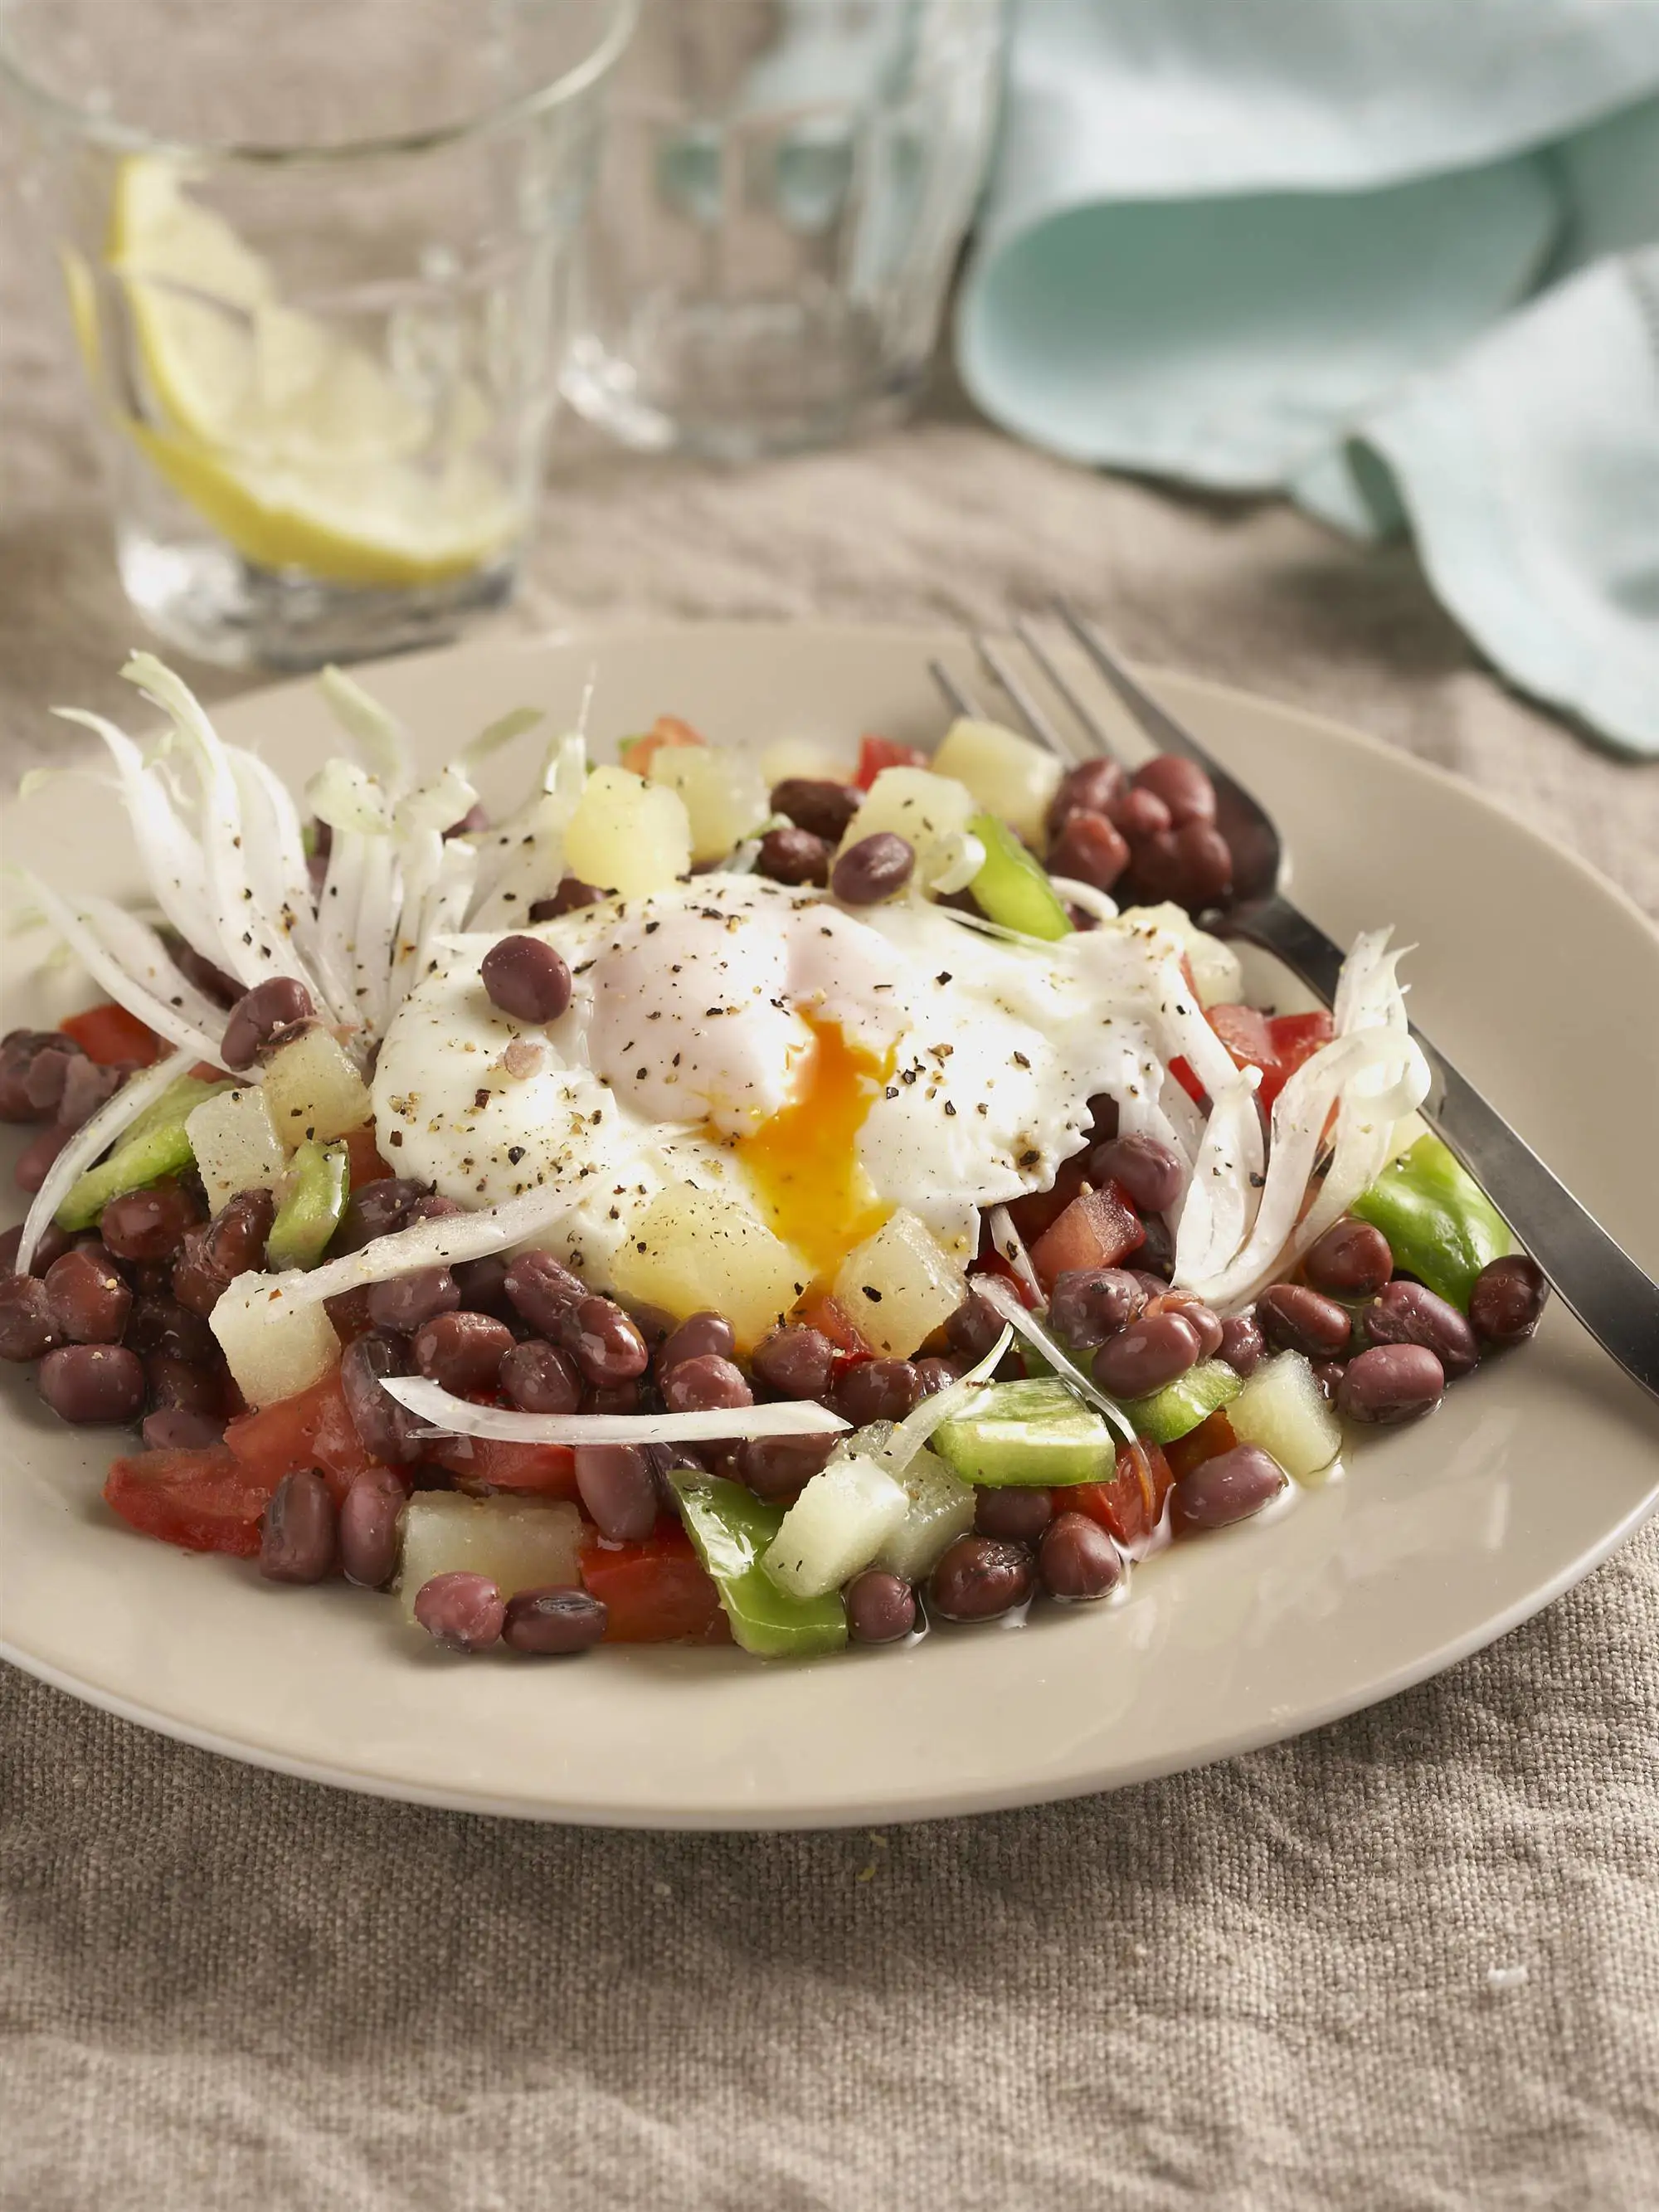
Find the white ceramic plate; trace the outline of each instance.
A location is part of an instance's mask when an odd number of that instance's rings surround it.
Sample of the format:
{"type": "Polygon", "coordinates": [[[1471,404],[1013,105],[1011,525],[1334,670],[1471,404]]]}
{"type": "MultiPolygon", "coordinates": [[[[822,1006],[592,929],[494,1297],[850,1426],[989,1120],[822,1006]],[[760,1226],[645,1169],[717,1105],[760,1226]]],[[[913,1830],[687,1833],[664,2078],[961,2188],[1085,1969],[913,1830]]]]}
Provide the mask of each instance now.
{"type": "MultiPolygon", "coordinates": [[[[110,1437],[58,1426],[18,1373],[0,1382],[0,1649],[17,1664],[79,1696],[185,1740],[279,1770],[372,1791],[479,1811],[619,1825],[763,1827],[874,1821],[1009,1806],[1126,1784],[1292,1735],[1420,1680],[1515,1626],[1590,1570],[1651,1510],[1659,1478],[1659,1414],[1556,1308],[1534,1345],[1458,1386],[1427,1425],[1361,1445],[1345,1474],[1279,1517],[1182,1546],[1137,1571],[1129,1601],[1103,1611],[1047,1612],[1022,1631],[939,1631],[907,1652],[858,1652],[800,1668],[759,1665],[733,1650],[613,1650],[569,1666],[449,1659],[401,1628],[395,1607],[339,1586],[300,1592],[267,1586],[245,1565],[177,1553],[127,1531],[98,1500],[110,1437]]],[[[1278,812],[1308,907],[1338,939],[1387,921],[1419,947],[1408,963],[1416,1013],[1650,1268],[1659,1267],[1659,1187],[1634,1140],[1659,1086],[1658,941],[1637,911],[1588,871],[1460,784],[1332,725],[1202,683],[1169,678],[1159,688],[1278,812]]],[[[852,745],[864,729],[926,744],[944,726],[926,664],[936,652],[969,666],[959,639],[896,629],[711,625],[473,647],[387,664],[367,676],[436,759],[492,717],[526,701],[569,715],[590,669],[597,669],[596,733],[611,739],[672,710],[731,740],[804,732],[852,745]]],[[[112,806],[67,782],[30,802],[29,849],[119,893],[138,889],[112,806]]],[[[288,686],[240,701],[219,720],[298,781],[330,748],[330,724],[309,688],[288,686]]],[[[24,973],[12,953],[3,1026],[67,1011],[64,979],[24,973]]]]}

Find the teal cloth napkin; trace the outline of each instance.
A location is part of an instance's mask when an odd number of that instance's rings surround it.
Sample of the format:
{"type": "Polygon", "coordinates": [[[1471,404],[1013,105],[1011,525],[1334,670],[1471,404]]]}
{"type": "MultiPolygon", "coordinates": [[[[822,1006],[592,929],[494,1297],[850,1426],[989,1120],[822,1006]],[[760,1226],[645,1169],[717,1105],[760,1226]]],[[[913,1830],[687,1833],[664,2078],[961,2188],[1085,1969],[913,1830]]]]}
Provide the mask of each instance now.
{"type": "Polygon", "coordinates": [[[1659,754],[1659,0],[1025,0],[1014,18],[1004,137],[957,315],[958,363],[976,402],[1009,429],[1070,457],[1234,490],[1284,489],[1339,528],[1369,537],[1409,526],[1436,592],[1483,651],[1514,682],[1632,753],[1659,754]]]}

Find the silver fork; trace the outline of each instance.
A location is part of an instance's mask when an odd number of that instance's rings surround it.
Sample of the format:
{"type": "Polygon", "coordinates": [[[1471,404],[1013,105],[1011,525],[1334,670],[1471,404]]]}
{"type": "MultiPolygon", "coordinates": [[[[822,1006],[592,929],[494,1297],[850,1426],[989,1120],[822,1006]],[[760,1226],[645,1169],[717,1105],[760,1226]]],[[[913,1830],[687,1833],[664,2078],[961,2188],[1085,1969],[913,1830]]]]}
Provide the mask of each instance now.
{"type": "MultiPolygon", "coordinates": [[[[1432,1078],[1424,1116],[1490,1196],[1567,1306],[1602,1347],[1647,1391],[1659,1397],[1659,1289],[1440,1049],[1413,1026],[1432,1078]]],[[[1328,1005],[1334,1000],[1344,953],[1279,888],[1283,848],[1268,813],[1188,730],[1145,690],[1093,624],[1061,600],[1055,608],[1091,664],[1158,750],[1184,755],[1206,769],[1217,791],[1218,823],[1233,854],[1234,896],[1216,932],[1255,944],[1273,954],[1328,1005]]],[[[1081,744],[1048,712],[1010,657],[982,633],[974,641],[986,666],[1036,738],[1070,763],[1116,750],[1096,714],[1029,623],[1016,625],[1023,643],[1087,737],[1081,744]]],[[[972,693],[937,660],[932,673],[948,701],[960,714],[981,714],[972,693]]]]}

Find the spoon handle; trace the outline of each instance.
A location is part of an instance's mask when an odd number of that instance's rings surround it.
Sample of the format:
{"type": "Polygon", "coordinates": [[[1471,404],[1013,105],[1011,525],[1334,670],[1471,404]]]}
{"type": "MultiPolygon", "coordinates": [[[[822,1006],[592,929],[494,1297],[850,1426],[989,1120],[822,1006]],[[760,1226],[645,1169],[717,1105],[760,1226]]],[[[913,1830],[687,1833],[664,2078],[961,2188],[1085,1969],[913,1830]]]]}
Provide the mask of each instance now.
{"type": "MultiPolygon", "coordinates": [[[[1601,1346],[1646,1390],[1659,1397],[1659,1286],[1644,1273],[1437,1047],[1413,1025],[1412,1031],[1429,1065],[1432,1085],[1421,1111],[1437,1133],[1482,1188],[1545,1273],[1559,1297],[1601,1346]]],[[[1275,896],[1238,915],[1224,931],[1269,950],[1328,1003],[1332,1002],[1344,957],[1340,948],[1288,900],[1275,896]]]]}

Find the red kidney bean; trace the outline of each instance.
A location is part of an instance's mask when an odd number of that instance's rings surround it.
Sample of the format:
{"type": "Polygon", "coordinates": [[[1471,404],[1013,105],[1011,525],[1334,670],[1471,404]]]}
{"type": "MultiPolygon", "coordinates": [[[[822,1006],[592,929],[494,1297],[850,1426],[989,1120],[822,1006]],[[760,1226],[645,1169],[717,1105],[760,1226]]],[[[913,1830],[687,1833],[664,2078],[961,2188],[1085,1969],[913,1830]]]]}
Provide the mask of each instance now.
{"type": "Polygon", "coordinates": [[[413,1336],[411,1350],[420,1372],[453,1394],[461,1395],[493,1388],[497,1382],[502,1359],[514,1340],[507,1327],[492,1317],[468,1312],[453,1311],[438,1314],[421,1326],[413,1336]]]}
{"type": "Polygon", "coordinates": [[[574,1358],[585,1379],[597,1389],[635,1379],[647,1372],[650,1358],[641,1332],[621,1307],[606,1298],[586,1295],[563,1314],[560,1340],[574,1358]]]}
{"type": "MultiPolygon", "coordinates": [[[[175,965],[204,995],[228,1012],[242,995],[242,985],[181,939],[167,933],[168,947],[175,965]]],[[[332,836],[327,824],[318,824],[318,835],[325,839],[332,836]]],[[[319,850],[326,854],[326,848],[319,846],[319,850]]]]}
{"type": "Polygon", "coordinates": [[[222,1419],[224,1406],[223,1375],[216,1369],[181,1359],[173,1355],[158,1352],[145,1358],[144,1365],[149,1401],[155,1411],[179,1411],[222,1419]]]}
{"type": "Polygon", "coordinates": [[[1176,833],[1172,830],[1135,839],[1132,843],[1132,863],[1128,880],[1129,892],[1137,902],[1156,903],[1168,899],[1184,904],[1183,872],[1176,842],[1176,833]]]}
{"type": "Polygon", "coordinates": [[[36,1384],[42,1398],[62,1419],[77,1425],[126,1423],[137,1419],[144,1409],[145,1380],[143,1363],[131,1349],[106,1345],[70,1345],[46,1352],[36,1370],[36,1384]]]}
{"type": "Polygon", "coordinates": [[[501,938],[483,958],[480,978],[492,1005],[515,1019],[538,1024],[552,1023],[564,1013],[569,1004],[573,983],[568,966],[556,950],[540,939],[515,934],[501,938]]]}
{"type": "Polygon", "coordinates": [[[71,1131],[77,1130],[112,1097],[125,1079],[125,1071],[118,1066],[103,1066],[82,1057],[65,1062],[65,1077],[55,1117],[58,1126],[71,1131]]]}
{"type": "Polygon", "coordinates": [[[1474,1332],[1462,1313],[1421,1283],[1401,1280],[1389,1283],[1360,1316],[1364,1334],[1371,1346],[1408,1343],[1424,1346],[1437,1356],[1448,1382],[1474,1371],[1480,1354],[1474,1332]]]}
{"type": "Polygon", "coordinates": [[[1057,836],[1069,818],[1079,812],[1105,813],[1124,792],[1127,781],[1124,771],[1116,762],[1103,756],[1085,762],[1065,773],[1048,810],[1047,826],[1051,837],[1057,836]]]}
{"type": "Polygon", "coordinates": [[[369,1288],[366,1306],[372,1325],[409,1334],[438,1315],[454,1312],[460,1304],[460,1292],[449,1270],[435,1265],[378,1282],[369,1288]]]}
{"type": "Polygon", "coordinates": [[[536,1333],[556,1340],[561,1334],[565,1320],[590,1294],[580,1279],[549,1253],[532,1250],[515,1256],[506,1271],[501,1285],[513,1308],[536,1333]]]}
{"type": "Polygon", "coordinates": [[[129,1348],[143,1356],[161,1353],[199,1365],[217,1366],[222,1359],[217,1342],[206,1322],[168,1295],[140,1293],[135,1301],[123,1338],[129,1348]]]}
{"type": "Polygon", "coordinates": [[[176,1183],[163,1183],[113,1199],[105,1206],[100,1225],[104,1243],[118,1259],[143,1261],[172,1260],[181,1248],[186,1231],[200,1224],[202,1211],[187,1191],[176,1183]]]}
{"type": "MultiPolygon", "coordinates": [[[[72,1238],[52,1221],[38,1238],[29,1273],[42,1277],[53,1262],[71,1247],[72,1238]]],[[[24,1227],[21,1222],[0,1234],[0,1276],[15,1273],[24,1227]]]]}
{"type": "Polygon", "coordinates": [[[1476,1337],[1489,1346],[1504,1347],[1526,1340],[1536,1328],[1550,1292],[1541,1268],[1528,1255],[1516,1254],[1491,1261],[1477,1277],[1470,1296],[1469,1319],[1476,1337]]]}
{"type": "Polygon", "coordinates": [[[1365,1297],[1381,1290],[1393,1274],[1393,1256],[1385,1235],[1373,1224],[1346,1215],[1335,1222],[1311,1245],[1304,1257],[1303,1268],[1309,1284],[1318,1291],[1334,1297],[1365,1297]]]}
{"type": "Polygon", "coordinates": [[[67,1065],[46,1065],[50,1062],[64,1063],[82,1054],[81,1047],[62,1031],[31,1032],[19,1030],[9,1033],[0,1042],[0,1121],[27,1122],[50,1119],[63,1088],[67,1065]]]}
{"type": "Polygon", "coordinates": [[[121,1340],[132,1305],[132,1291],[107,1252],[95,1246],[75,1248],[55,1261],[45,1278],[47,1299],[58,1330],[69,1341],[82,1343],[116,1343],[121,1340]]]}
{"type": "Polygon", "coordinates": [[[1065,1344],[1078,1350],[1097,1347],[1138,1317],[1147,1303],[1147,1292],[1136,1277],[1124,1269],[1097,1267],[1066,1271],[1054,1279],[1048,1310],[1049,1325],[1065,1344]]]}
{"type": "Polygon", "coordinates": [[[1234,1314],[1221,1324],[1221,1343],[1217,1344],[1217,1358],[1225,1361],[1237,1376],[1252,1376],[1267,1354],[1267,1346],[1264,1343],[1254,1314],[1234,1314]]]}
{"type": "Polygon", "coordinates": [[[786,885],[828,885],[833,848],[828,841],[797,826],[769,830],[761,840],[757,863],[757,873],[786,885]]]}
{"type": "Polygon", "coordinates": [[[848,1370],[840,1379],[834,1394],[835,1410],[858,1428],[878,1420],[900,1421],[919,1403],[922,1394],[915,1365],[908,1360],[883,1358],[865,1361],[848,1370]]]}
{"type": "Polygon", "coordinates": [[[1137,783],[1131,786],[1108,805],[1109,817],[1133,846],[1149,839],[1170,833],[1173,824],[1170,810],[1159,796],[1137,783]]]}
{"type": "Polygon", "coordinates": [[[32,1060],[23,1079],[24,1092],[36,1115],[57,1119],[71,1064],[84,1057],[82,1048],[65,1037],[63,1049],[39,1052],[32,1060]]]}
{"type": "Polygon", "coordinates": [[[264,1578],[280,1583],[301,1585],[317,1583],[334,1574],[338,1559],[337,1517],[331,1492],[322,1474],[313,1469],[291,1472],[282,1478],[268,1503],[262,1518],[258,1570],[264,1578]]]}
{"type": "Polygon", "coordinates": [[[31,1362],[44,1356],[62,1342],[62,1334],[52,1312],[44,1281],[38,1275],[11,1273],[0,1279],[0,1358],[18,1363],[31,1362]]]}
{"type": "Polygon", "coordinates": [[[71,1130],[52,1124],[41,1130],[20,1153],[13,1172],[17,1188],[31,1196],[40,1189],[55,1159],[74,1133],[71,1130]]]}
{"type": "Polygon", "coordinates": [[[798,1400],[821,1399],[830,1382],[836,1351],[830,1340],[814,1328],[796,1325],[777,1329],[757,1347],[750,1360],[752,1374],[763,1387],[778,1395],[798,1400]]]}
{"type": "Polygon", "coordinates": [[[1149,1300],[1145,1312],[1151,1316],[1163,1311],[1178,1313],[1189,1322],[1199,1336],[1200,1358],[1206,1360],[1218,1355],[1223,1340],[1224,1325],[1218,1316],[1207,1306],[1189,1293],[1166,1291],[1149,1300]]]}
{"type": "Polygon", "coordinates": [[[945,1619],[965,1622],[994,1619],[1028,1601],[1034,1591],[1035,1571],[1030,1553],[1024,1546],[980,1535],[964,1535],[951,1541],[934,1566],[927,1586],[930,1606],[945,1619]]]}
{"type": "Polygon", "coordinates": [[[469,1310],[484,1312],[511,1323],[518,1315],[505,1287],[509,1262],[500,1255],[489,1255],[474,1261],[453,1264],[451,1271],[460,1295],[462,1305],[469,1310]]]}
{"type": "Polygon", "coordinates": [[[1111,892],[1129,863],[1130,848],[1122,833],[1101,812],[1079,811],[1071,813],[1052,842],[1047,865],[1051,874],[1087,884],[1103,892],[1111,892]]]}
{"type": "Polygon", "coordinates": [[[597,902],[606,895],[603,890],[573,876],[568,875],[562,879],[554,894],[532,903],[527,919],[533,924],[542,924],[597,902]]]}
{"type": "Polygon", "coordinates": [[[1000,1337],[1006,1326],[1000,1315],[987,1298],[976,1292],[971,1292],[945,1323],[945,1334],[953,1352],[970,1364],[975,1364],[988,1355],[1000,1337]]]}
{"type": "Polygon", "coordinates": [[[844,1593],[849,1640],[860,1644],[880,1645],[898,1642],[913,1633],[916,1618],[916,1601],[913,1587],[904,1578],[883,1570],[870,1568],[859,1572],[847,1585],[844,1593]]]}
{"type": "Polygon", "coordinates": [[[1171,1146],[1145,1133],[1116,1137],[1094,1147],[1088,1158],[1088,1179],[1097,1185],[1109,1182],[1118,1183],[1141,1212],[1161,1213],[1171,1208],[1179,1198],[1186,1179],[1182,1164],[1171,1146]]]}
{"type": "Polygon", "coordinates": [[[405,1225],[419,1221],[458,1218],[468,1210],[455,1200],[434,1192],[419,1197],[410,1208],[405,1225]]]}
{"type": "Polygon", "coordinates": [[[1013,1542],[1036,1546],[1054,1516],[1053,1497],[1046,1488],[981,1487],[975,1492],[974,1528],[978,1534],[1013,1542]]]}
{"type": "Polygon", "coordinates": [[[143,1418],[141,1432],[147,1450],[179,1451],[204,1449],[222,1441],[227,1421],[222,1416],[176,1407],[156,1408],[143,1418]]]}
{"type": "Polygon", "coordinates": [[[659,1387],[665,1407],[672,1413],[734,1409],[753,1405],[753,1392],[735,1363],[712,1352],[678,1363],[660,1374],[659,1387]]]}
{"type": "Polygon", "coordinates": [[[384,1378],[405,1375],[411,1371],[409,1348],[405,1340],[372,1331],[356,1338],[343,1352],[340,1365],[341,1387],[347,1410],[362,1444],[374,1461],[392,1465],[410,1464],[422,1457],[422,1444],[416,1432],[423,1425],[381,1387],[384,1378]]]}
{"type": "Polygon", "coordinates": [[[1207,1530],[1228,1526],[1261,1510],[1283,1491],[1289,1480],[1283,1468],[1265,1449],[1253,1443],[1242,1443],[1200,1463],[1176,1483],[1172,1494],[1172,1523],[1177,1529],[1207,1530]]]}
{"type": "Polygon", "coordinates": [[[1135,1267],[1129,1271],[1146,1279],[1151,1297],[1168,1289],[1174,1266],[1174,1238],[1163,1216],[1152,1214],[1142,1218],[1144,1241],[1134,1255],[1135,1267]]]}
{"type": "Polygon", "coordinates": [[[1346,1418],[1359,1424],[1392,1425],[1416,1419],[1433,1410],[1443,1395],[1444,1372],[1434,1353],[1425,1346],[1408,1343],[1382,1346],[1364,1351],[1348,1362],[1338,1395],[1338,1408],[1346,1418]]]}
{"type": "Polygon", "coordinates": [[[1200,1357],[1200,1340],[1197,1330],[1183,1314],[1165,1312],[1141,1318],[1104,1343],[1095,1354],[1093,1370],[1096,1381],[1109,1396],[1134,1399],[1153,1393],[1189,1371],[1200,1357]]]}
{"type": "Polygon", "coordinates": [[[909,880],[915,867],[915,849],[906,840],[892,832],[880,831],[861,839],[839,855],[831,870],[830,884],[835,896],[846,905],[871,906],[893,896],[909,880]]]}
{"type": "Polygon", "coordinates": [[[388,1467],[373,1467],[356,1475],[347,1490],[338,1511],[338,1542],[342,1566],[347,1580],[364,1588],[381,1589],[390,1582],[397,1568],[400,1546],[402,1517],[406,1495],[403,1480],[388,1467]]]}
{"type": "Polygon", "coordinates": [[[481,1575],[456,1570],[431,1577],[416,1594],[413,1607],[416,1621],[445,1648],[465,1653],[475,1653],[489,1648],[501,1639],[505,1620],[505,1605],[497,1584],[481,1575]]]}
{"type": "Polygon", "coordinates": [[[415,1203],[426,1194],[426,1186],[412,1178],[386,1176],[362,1184],[351,1194],[328,1249],[331,1257],[338,1257],[360,1250],[372,1242],[404,1226],[415,1203]]]}
{"type": "Polygon", "coordinates": [[[1133,780],[1136,788],[1153,793],[1169,810],[1172,824],[1177,829],[1188,823],[1213,822],[1216,813],[1216,793],[1209,775],[1200,764],[1179,754],[1161,754],[1136,769],[1133,780]]]}
{"type": "Polygon", "coordinates": [[[1220,832],[1210,823],[1192,821],[1175,831],[1175,848],[1184,903],[1195,912],[1219,905],[1230,896],[1233,886],[1234,866],[1231,849],[1220,832]]]}
{"type": "Polygon", "coordinates": [[[1268,1286],[1257,1297],[1255,1310],[1257,1324],[1266,1340],[1278,1348],[1297,1351],[1311,1359],[1332,1358],[1347,1351],[1352,1326],[1345,1308],[1307,1286],[1281,1282],[1268,1286]]]}
{"type": "Polygon", "coordinates": [[[865,794],[858,788],[824,780],[789,778],[775,786],[769,795],[772,811],[786,816],[796,827],[824,840],[831,846],[837,845],[862,802],[865,794]]]}
{"type": "Polygon", "coordinates": [[[935,1395],[961,1379],[962,1369],[958,1364],[940,1356],[930,1356],[916,1361],[915,1364],[921,1397],[935,1395]]]}
{"type": "Polygon", "coordinates": [[[577,1445],[574,1451],[575,1481],[582,1504],[603,1536],[617,1542],[641,1541],[653,1532],[658,1516],[659,1498],[652,1463],[642,1447],[626,1444],[577,1445]]]}
{"type": "Polygon", "coordinates": [[[256,1188],[236,1194],[205,1228],[187,1231],[171,1276],[173,1294],[181,1304],[201,1315],[209,1315],[231,1282],[242,1273],[262,1269],[276,1208],[275,1194],[270,1190],[256,1188]]]}
{"type": "Polygon", "coordinates": [[[617,1383],[601,1386],[584,1385],[582,1413],[616,1415],[630,1415],[640,1412],[644,1402],[641,1382],[639,1379],[629,1379],[617,1383]]]}
{"type": "Polygon", "coordinates": [[[705,1310],[692,1315],[669,1332],[656,1352],[654,1364],[660,1375],[684,1362],[711,1353],[729,1361],[735,1354],[735,1334],[730,1322],[717,1311],[705,1310]]]}
{"type": "Polygon", "coordinates": [[[1092,1095],[1085,1103],[1090,1117],[1089,1134],[1092,1143],[1104,1142],[1119,1133],[1120,1109],[1117,1101],[1109,1093],[1092,1095]]]}
{"type": "Polygon", "coordinates": [[[1123,1572],[1123,1559],[1109,1533],[1086,1514],[1067,1510],[1054,1519],[1043,1534],[1037,1550],[1037,1575],[1048,1595],[1063,1602],[1091,1602],[1104,1598],[1121,1582],[1123,1572]]]}
{"type": "Polygon", "coordinates": [[[500,1387],[512,1405],[525,1412],[539,1414],[570,1414],[580,1409],[582,1395],[581,1378],[570,1356],[545,1341],[532,1339],[514,1345],[502,1358],[499,1376],[500,1387]]]}
{"type": "Polygon", "coordinates": [[[590,1649],[603,1638],[609,1614],[605,1604],[581,1588],[564,1586],[518,1592],[507,1601],[501,1638],[509,1649],[526,1656],[572,1656],[590,1649]]]}
{"type": "Polygon", "coordinates": [[[314,1018],[316,1009],[310,993],[301,982],[289,977],[273,977],[251,988],[230,1008],[218,1057],[221,1065],[234,1072],[252,1068],[264,1048],[283,1033],[314,1018]]]}
{"type": "Polygon", "coordinates": [[[1338,1361],[1316,1361],[1312,1363],[1311,1372],[1327,1403],[1334,1405],[1337,1403],[1342,1381],[1346,1370],[1346,1363],[1338,1361]]]}
{"type": "Polygon", "coordinates": [[[759,1496],[770,1500],[793,1497],[825,1465],[838,1440],[836,1433],[750,1438],[742,1443],[737,1455],[737,1476],[759,1496]]]}

